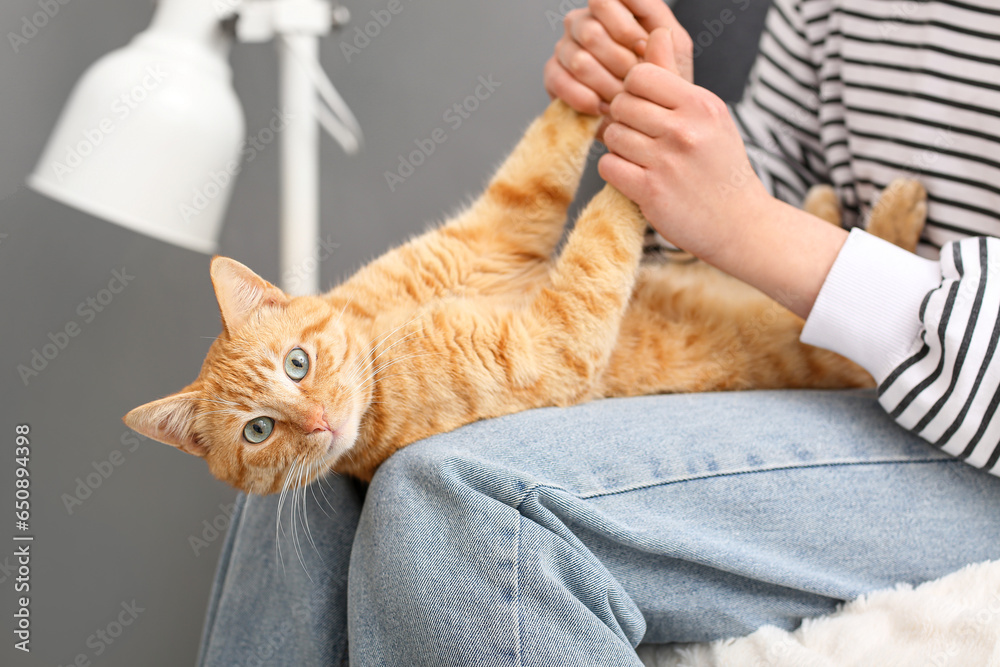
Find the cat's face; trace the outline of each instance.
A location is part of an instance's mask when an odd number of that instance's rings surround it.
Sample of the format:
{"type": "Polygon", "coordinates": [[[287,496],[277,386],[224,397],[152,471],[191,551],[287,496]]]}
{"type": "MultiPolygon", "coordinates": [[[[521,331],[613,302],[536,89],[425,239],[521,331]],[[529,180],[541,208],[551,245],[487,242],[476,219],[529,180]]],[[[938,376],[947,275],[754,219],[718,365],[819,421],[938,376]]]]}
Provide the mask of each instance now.
{"type": "Polygon", "coordinates": [[[137,408],[124,417],[127,425],[144,435],[205,458],[213,475],[244,491],[259,494],[279,492],[286,483],[293,488],[307,483],[330,470],[339,457],[346,456],[357,438],[361,419],[371,400],[368,361],[359,344],[339,324],[341,314],[316,296],[291,298],[232,259],[216,258],[212,265],[212,276],[223,319],[223,334],[212,344],[197,380],[180,392],[137,408]]]}

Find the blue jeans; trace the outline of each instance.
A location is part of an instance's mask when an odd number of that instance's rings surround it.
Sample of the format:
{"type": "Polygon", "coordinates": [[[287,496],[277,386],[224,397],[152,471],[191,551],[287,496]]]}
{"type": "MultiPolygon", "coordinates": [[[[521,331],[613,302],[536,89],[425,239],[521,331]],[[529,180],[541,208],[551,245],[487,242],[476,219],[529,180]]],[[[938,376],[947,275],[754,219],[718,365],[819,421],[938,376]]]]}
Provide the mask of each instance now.
{"type": "Polygon", "coordinates": [[[566,409],[542,409],[473,424],[404,448],[381,466],[364,498],[362,485],[337,477],[301,496],[315,546],[305,537],[302,518],[292,527],[286,504],[278,560],[275,524],[277,497],[242,498],[221,559],[208,612],[200,662],[204,667],[340,665],[350,653],[350,665],[640,665],[633,648],[642,642],[701,641],[748,633],[767,623],[791,630],[805,617],[828,613],[839,603],[875,589],[937,578],[972,562],[1000,558],[1000,480],[953,460],[893,424],[867,391],[764,391],[605,400],[566,409]]]}

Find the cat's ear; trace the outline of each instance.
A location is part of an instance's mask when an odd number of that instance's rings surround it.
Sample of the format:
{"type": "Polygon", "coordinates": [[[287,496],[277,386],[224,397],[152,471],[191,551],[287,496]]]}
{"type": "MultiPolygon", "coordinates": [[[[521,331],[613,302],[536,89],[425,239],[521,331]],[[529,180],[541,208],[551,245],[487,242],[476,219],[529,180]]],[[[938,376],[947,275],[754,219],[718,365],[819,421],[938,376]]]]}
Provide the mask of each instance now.
{"type": "Polygon", "coordinates": [[[205,456],[207,450],[193,432],[195,407],[201,396],[197,391],[179,393],[139,406],[128,413],[123,420],[128,427],[140,434],[163,443],[174,446],[188,453],[201,457],[205,456]]]}
{"type": "Polygon", "coordinates": [[[211,277],[220,309],[225,329],[231,333],[239,329],[258,308],[265,306],[282,306],[287,304],[289,299],[285,293],[275,286],[257,275],[243,264],[225,257],[215,256],[211,264],[211,277]]]}

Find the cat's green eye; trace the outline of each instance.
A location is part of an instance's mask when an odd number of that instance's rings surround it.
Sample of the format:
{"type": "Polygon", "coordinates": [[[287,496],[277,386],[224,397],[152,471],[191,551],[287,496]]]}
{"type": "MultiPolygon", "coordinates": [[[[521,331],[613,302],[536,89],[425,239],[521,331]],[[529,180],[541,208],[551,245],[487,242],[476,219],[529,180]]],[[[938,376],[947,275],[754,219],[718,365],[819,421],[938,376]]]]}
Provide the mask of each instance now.
{"type": "Polygon", "coordinates": [[[284,362],[284,369],[289,378],[293,380],[298,381],[304,378],[308,372],[309,368],[309,358],[306,352],[299,348],[295,348],[286,355],[284,362]]]}
{"type": "Polygon", "coordinates": [[[259,444],[268,438],[272,431],[274,426],[274,420],[268,417],[259,417],[250,421],[246,424],[243,432],[246,440],[253,444],[259,444]]]}

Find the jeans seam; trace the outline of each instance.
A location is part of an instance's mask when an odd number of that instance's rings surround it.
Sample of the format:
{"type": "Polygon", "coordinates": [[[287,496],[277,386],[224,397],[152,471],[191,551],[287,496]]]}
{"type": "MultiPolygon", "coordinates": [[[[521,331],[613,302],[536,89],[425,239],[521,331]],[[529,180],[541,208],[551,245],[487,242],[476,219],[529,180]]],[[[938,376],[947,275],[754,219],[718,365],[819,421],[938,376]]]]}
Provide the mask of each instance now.
{"type": "MultiPolygon", "coordinates": [[[[807,464],[795,464],[718,473],[716,472],[657,482],[653,482],[616,490],[574,495],[581,500],[587,500],[617,495],[685,482],[746,475],[787,470],[850,466],[872,465],[941,463],[966,465],[956,459],[934,457],[936,458],[916,459],[885,460],[813,463],[807,464]]],[[[560,487],[552,486],[548,488],[557,488],[567,493],[568,491],[560,487]]],[[[536,485],[533,490],[546,485],[536,485]]]]}
{"type": "Polygon", "coordinates": [[[522,538],[523,533],[522,528],[524,517],[518,512],[515,552],[514,585],[515,583],[515,617],[517,625],[517,638],[516,657],[518,667],[523,667],[523,648],[524,644],[521,596],[520,577],[521,566],[520,562],[522,538]]]}

